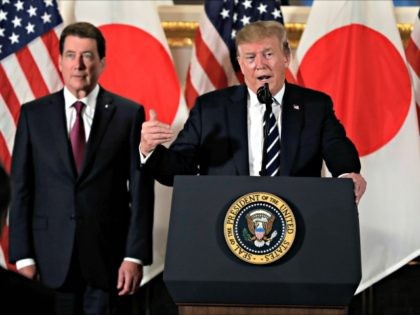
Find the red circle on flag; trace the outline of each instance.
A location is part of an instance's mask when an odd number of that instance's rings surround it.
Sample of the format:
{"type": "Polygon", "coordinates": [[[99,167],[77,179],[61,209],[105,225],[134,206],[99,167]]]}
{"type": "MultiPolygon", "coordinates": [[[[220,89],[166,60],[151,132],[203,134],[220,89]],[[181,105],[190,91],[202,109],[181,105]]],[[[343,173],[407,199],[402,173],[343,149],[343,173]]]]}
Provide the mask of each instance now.
{"type": "Polygon", "coordinates": [[[154,109],[157,114],[157,118],[161,121],[171,124],[177,111],[180,99],[180,87],[173,63],[167,51],[160,41],[148,33],[138,28],[132,26],[119,24],[109,24],[99,26],[106,40],[106,67],[99,81],[102,86],[109,90],[131,99],[144,105],[147,115],[149,109],[154,109]]]}
{"type": "Polygon", "coordinates": [[[411,98],[411,87],[408,70],[400,54],[389,40],[380,33],[365,26],[352,24],[335,30],[322,37],[309,48],[301,62],[298,74],[298,79],[301,85],[323,91],[332,97],[337,116],[343,123],[349,136],[355,144],[362,157],[379,149],[391,140],[398,132],[404,123],[409,109],[411,98]]]}

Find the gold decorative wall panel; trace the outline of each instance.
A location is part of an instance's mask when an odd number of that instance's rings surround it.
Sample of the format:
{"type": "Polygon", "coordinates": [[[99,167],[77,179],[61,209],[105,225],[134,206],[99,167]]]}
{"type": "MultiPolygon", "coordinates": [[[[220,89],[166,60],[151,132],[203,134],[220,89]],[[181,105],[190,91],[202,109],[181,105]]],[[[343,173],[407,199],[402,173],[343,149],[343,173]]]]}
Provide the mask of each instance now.
{"type": "MultiPolygon", "coordinates": [[[[161,24],[163,28],[169,44],[170,48],[179,47],[189,47],[193,45],[194,41],[195,32],[198,27],[198,22],[179,21],[175,21],[165,22],[164,20],[161,24]]],[[[285,25],[288,32],[289,41],[292,49],[296,49],[306,24],[302,23],[286,23],[285,25]]],[[[405,46],[411,33],[414,24],[406,23],[398,23],[397,26],[405,48],[405,46]]]]}

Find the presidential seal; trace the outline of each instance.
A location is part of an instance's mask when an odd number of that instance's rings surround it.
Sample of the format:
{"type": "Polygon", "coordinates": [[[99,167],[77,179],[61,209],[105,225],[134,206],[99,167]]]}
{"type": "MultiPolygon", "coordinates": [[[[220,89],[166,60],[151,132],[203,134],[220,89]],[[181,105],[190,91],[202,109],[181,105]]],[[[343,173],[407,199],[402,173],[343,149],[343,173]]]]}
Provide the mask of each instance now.
{"type": "Polygon", "coordinates": [[[290,207],[280,198],[275,195],[264,192],[253,192],[242,196],[233,202],[226,214],[224,222],[224,233],[225,239],[230,250],[239,258],[247,263],[256,264],[269,264],[283,257],[291,247],[295,238],[296,230],[296,223],[294,215],[290,207]]]}

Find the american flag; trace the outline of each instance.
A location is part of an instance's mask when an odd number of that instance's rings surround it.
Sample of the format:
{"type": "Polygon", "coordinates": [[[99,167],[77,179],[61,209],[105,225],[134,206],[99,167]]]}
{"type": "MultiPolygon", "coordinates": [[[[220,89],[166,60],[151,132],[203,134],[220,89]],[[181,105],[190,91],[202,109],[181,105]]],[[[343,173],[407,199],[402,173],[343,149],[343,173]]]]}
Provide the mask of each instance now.
{"type": "Polygon", "coordinates": [[[415,96],[418,121],[420,126],[420,9],[415,20],[413,30],[409,39],[407,46],[405,50],[407,60],[409,64],[415,96]]]}
{"type": "Polygon", "coordinates": [[[1,0],[0,11],[0,116],[0,158],[6,169],[10,171],[10,162],[16,126],[21,104],[47,94],[60,88],[62,84],[58,69],[58,34],[61,29],[62,20],[57,8],[56,0],[34,0],[30,1],[14,0],[1,0]]]}
{"type": "Polygon", "coordinates": [[[237,31],[247,24],[259,20],[276,20],[284,24],[282,12],[280,6],[281,0],[206,0],[204,6],[205,11],[200,21],[199,26],[195,38],[195,45],[192,51],[192,56],[188,70],[185,88],[185,95],[188,106],[192,107],[197,96],[210,91],[241,83],[243,80],[239,67],[236,60],[235,42],[235,35],[237,31]]]}
{"type": "MultiPolygon", "coordinates": [[[[33,0],[29,1],[15,0],[0,0],[0,161],[9,172],[16,128],[21,104],[58,90],[62,87],[62,81],[58,69],[59,43],[58,36],[61,31],[62,19],[58,11],[56,0],[33,0]]],[[[6,265],[7,259],[7,230],[6,228],[0,240],[0,264],[6,265]]]]}

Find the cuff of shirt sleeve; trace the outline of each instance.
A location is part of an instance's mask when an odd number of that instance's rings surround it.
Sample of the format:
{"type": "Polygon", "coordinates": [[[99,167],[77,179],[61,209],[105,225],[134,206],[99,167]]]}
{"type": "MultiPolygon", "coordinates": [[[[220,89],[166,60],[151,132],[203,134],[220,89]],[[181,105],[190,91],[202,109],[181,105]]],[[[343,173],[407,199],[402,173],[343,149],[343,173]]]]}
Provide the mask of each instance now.
{"type": "Polygon", "coordinates": [[[339,174],[338,178],[342,178],[350,173],[344,173],[340,175],[339,174]]]}
{"type": "Polygon", "coordinates": [[[19,270],[23,268],[28,266],[35,265],[35,260],[31,258],[27,258],[27,259],[18,260],[16,263],[16,268],[19,270]]]}
{"type": "Polygon", "coordinates": [[[145,156],[141,151],[141,142],[139,148],[140,162],[141,164],[145,164],[151,155],[152,155],[153,151],[153,150],[145,156]]]}
{"type": "Polygon", "coordinates": [[[128,261],[136,263],[140,265],[144,265],[143,264],[141,260],[129,257],[125,257],[124,260],[124,261],[128,261]]]}

